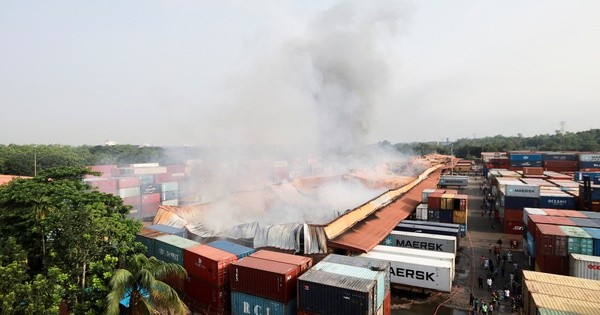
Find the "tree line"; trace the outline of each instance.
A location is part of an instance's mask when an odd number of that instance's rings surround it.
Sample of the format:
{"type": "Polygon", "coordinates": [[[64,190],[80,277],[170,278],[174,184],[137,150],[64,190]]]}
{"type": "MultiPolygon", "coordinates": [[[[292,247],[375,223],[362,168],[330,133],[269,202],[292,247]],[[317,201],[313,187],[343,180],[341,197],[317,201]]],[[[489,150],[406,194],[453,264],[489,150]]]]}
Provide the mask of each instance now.
{"type": "MultiPolygon", "coordinates": [[[[590,130],[578,132],[567,132],[563,133],[557,130],[553,135],[548,134],[529,137],[523,137],[520,133],[516,136],[506,136],[498,135],[491,137],[478,138],[474,139],[463,138],[450,143],[430,142],[406,143],[395,144],[396,149],[403,152],[413,152],[421,155],[435,153],[450,155],[451,153],[460,158],[471,159],[475,159],[480,157],[482,152],[500,152],[521,150],[532,151],[580,151],[584,152],[595,151],[600,151],[600,129],[590,129],[590,130]]],[[[390,144],[386,141],[381,144],[390,144]]]]}

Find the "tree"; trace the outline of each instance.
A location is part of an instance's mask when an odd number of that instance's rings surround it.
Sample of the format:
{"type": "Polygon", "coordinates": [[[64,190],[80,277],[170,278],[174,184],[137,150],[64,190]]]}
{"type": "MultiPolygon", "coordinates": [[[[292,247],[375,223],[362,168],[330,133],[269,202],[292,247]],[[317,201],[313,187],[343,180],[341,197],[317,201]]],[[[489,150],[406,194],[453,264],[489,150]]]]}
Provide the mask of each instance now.
{"type": "Polygon", "coordinates": [[[115,315],[120,314],[120,301],[127,294],[129,297],[129,304],[126,308],[128,314],[156,314],[160,310],[166,310],[174,314],[184,314],[188,311],[186,307],[180,299],[176,291],[163,281],[167,279],[178,279],[182,281],[188,276],[184,268],[176,264],[163,262],[153,257],[148,258],[142,254],[136,254],[126,263],[126,268],[117,270],[110,282],[112,290],[107,297],[107,308],[106,313],[109,315],[115,315]]]}
{"type": "Polygon", "coordinates": [[[55,268],[66,275],[66,301],[70,308],[78,313],[99,313],[105,309],[105,297],[108,292],[110,279],[118,265],[118,261],[124,261],[126,257],[136,252],[139,243],[135,242],[135,236],[141,227],[141,223],[128,217],[130,207],[124,205],[119,197],[98,192],[82,181],[83,176],[93,173],[84,168],[72,167],[65,167],[48,170],[31,179],[18,179],[0,188],[0,241],[12,236],[18,245],[26,250],[28,272],[32,277],[49,274],[50,268],[55,268]]]}

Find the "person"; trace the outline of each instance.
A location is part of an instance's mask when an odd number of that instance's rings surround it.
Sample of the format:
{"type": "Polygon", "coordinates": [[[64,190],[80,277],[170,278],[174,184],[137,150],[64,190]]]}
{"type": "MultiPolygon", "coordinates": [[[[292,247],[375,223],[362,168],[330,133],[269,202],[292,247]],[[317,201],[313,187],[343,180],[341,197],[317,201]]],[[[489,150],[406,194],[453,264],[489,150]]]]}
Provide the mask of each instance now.
{"type": "Polygon", "coordinates": [[[490,262],[489,258],[486,257],[484,261],[484,269],[488,269],[489,267],[490,262]]]}
{"type": "Polygon", "coordinates": [[[489,254],[491,255],[493,247],[491,243],[489,245],[489,254]]]}
{"type": "Polygon", "coordinates": [[[497,243],[499,248],[501,249],[502,247],[502,240],[503,239],[499,238],[496,243],[497,243]]]}
{"type": "Polygon", "coordinates": [[[504,292],[505,298],[510,298],[510,291],[509,289],[505,287],[504,292]]]}
{"type": "Polygon", "coordinates": [[[485,256],[481,255],[480,258],[480,265],[483,267],[485,259],[485,256]]]}
{"type": "Polygon", "coordinates": [[[475,298],[472,292],[471,291],[470,295],[469,299],[470,297],[469,304],[472,305],[473,303],[475,298]]]}
{"type": "Polygon", "coordinates": [[[483,279],[481,275],[479,275],[478,280],[478,287],[479,289],[483,289],[483,279]]]}
{"type": "Polygon", "coordinates": [[[511,272],[510,275],[510,283],[512,284],[514,280],[514,272],[511,272]]]}
{"type": "Polygon", "coordinates": [[[501,274],[503,280],[505,277],[505,268],[504,263],[501,267],[501,274]]]}
{"type": "Polygon", "coordinates": [[[482,304],[481,313],[485,315],[487,315],[488,310],[488,306],[487,303],[483,302],[482,304]]]}
{"type": "Polygon", "coordinates": [[[491,293],[492,290],[492,284],[493,284],[491,276],[489,277],[488,277],[487,281],[488,289],[491,293]]]}
{"type": "Polygon", "coordinates": [[[509,251],[507,254],[507,260],[509,263],[512,262],[512,251],[509,251]]]}
{"type": "Polygon", "coordinates": [[[492,303],[490,303],[488,307],[488,314],[492,315],[491,314],[493,313],[494,308],[494,304],[492,303]]]}
{"type": "Polygon", "coordinates": [[[514,272],[515,270],[515,273],[518,269],[518,265],[516,261],[513,263],[514,272]]]}
{"type": "Polygon", "coordinates": [[[500,255],[498,252],[496,255],[496,261],[499,266],[500,263],[500,255]]]}

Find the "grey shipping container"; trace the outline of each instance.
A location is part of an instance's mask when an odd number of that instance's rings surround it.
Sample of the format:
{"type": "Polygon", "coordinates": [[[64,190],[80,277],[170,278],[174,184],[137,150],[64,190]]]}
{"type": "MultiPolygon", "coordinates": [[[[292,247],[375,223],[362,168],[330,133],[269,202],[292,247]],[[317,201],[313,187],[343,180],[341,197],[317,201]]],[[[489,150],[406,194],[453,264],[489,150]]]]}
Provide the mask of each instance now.
{"type": "Polygon", "coordinates": [[[145,183],[140,185],[141,190],[141,194],[150,194],[159,193],[160,191],[160,184],[149,183],[145,183]]]}
{"type": "Polygon", "coordinates": [[[311,269],[298,278],[298,309],[318,314],[343,314],[374,315],[373,298],[373,290],[376,285],[376,281],[329,273],[311,269]]]}
{"type": "Polygon", "coordinates": [[[160,184],[161,186],[161,190],[162,192],[178,190],[179,184],[178,186],[178,182],[167,182],[160,184]]]}
{"type": "MultiPolygon", "coordinates": [[[[386,261],[365,257],[355,256],[346,256],[335,254],[330,254],[320,261],[342,264],[359,267],[368,268],[372,270],[385,271],[388,271],[390,267],[390,263],[386,261]]],[[[390,293],[390,276],[389,272],[386,272],[386,276],[385,281],[386,285],[385,290],[385,294],[390,293]]]]}
{"type": "Polygon", "coordinates": [[[176,235],[185,238],[187,238],[187,230],[183,228],[179,228],[161,224],[155,224],[157,225],[153,225],[147,226],[147,228],[161,232],[165,234],[176,235]]]}
{"type": "Polygon", "coordinates": [[[175,200],[179,198],[179,194],[178,190],[175,190],[171,191],[161,192],[161,199],[162,201],[169,200],[175,200]]]}

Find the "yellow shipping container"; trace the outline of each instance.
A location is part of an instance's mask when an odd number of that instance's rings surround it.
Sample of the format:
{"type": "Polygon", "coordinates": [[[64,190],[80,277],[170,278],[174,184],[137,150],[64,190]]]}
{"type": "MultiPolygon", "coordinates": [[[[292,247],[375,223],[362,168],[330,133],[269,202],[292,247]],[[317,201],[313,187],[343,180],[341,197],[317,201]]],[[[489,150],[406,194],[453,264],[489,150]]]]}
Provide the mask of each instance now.
{"type": "Polygon", "coordinates": [[[466,224],[467,222],[467,211],[453,211],[453,223],[462,224],[466,224]]]}

